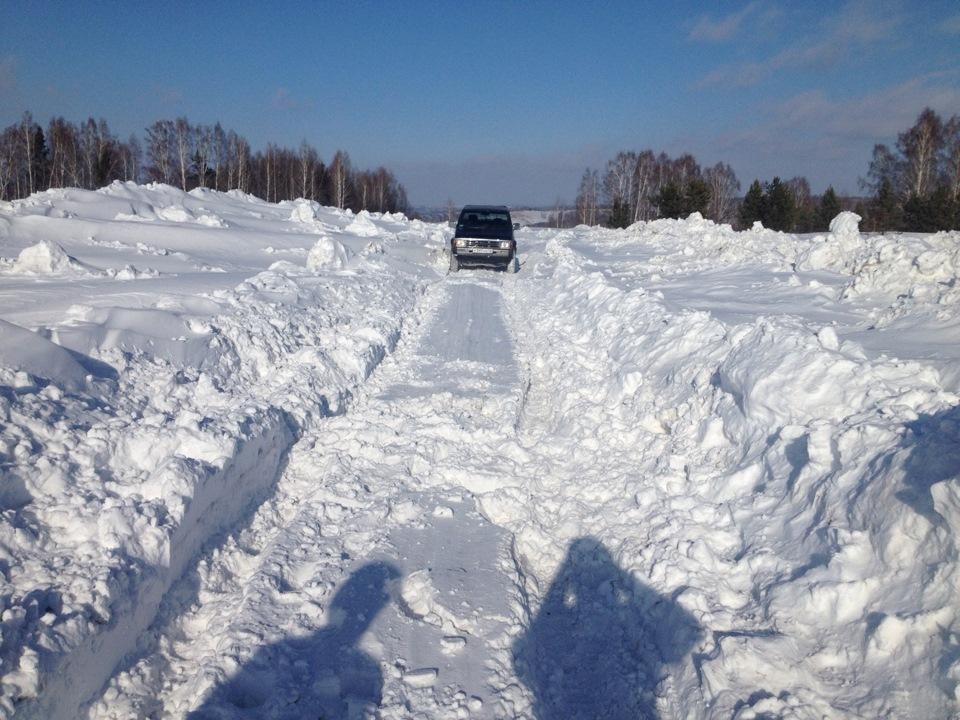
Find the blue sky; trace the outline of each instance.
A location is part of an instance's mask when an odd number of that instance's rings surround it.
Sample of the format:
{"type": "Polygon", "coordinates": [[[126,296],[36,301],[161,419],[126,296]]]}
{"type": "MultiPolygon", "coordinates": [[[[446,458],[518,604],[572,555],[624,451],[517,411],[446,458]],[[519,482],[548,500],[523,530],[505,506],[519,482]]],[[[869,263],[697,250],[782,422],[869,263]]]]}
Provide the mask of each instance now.
{"type": "Polygon", "coordinates": [[[832,183],[841,191],[855,192],[875,141],[892,142],[926,104],[946,115],[960,112],[960,7],[954,2],[857,1],[853,2],[639,3],[358,2],[344,3],[21,3],[7,7],[0,42],[0,125],[13,123],[26,108],[43,124],[56,113],[73,120],[102,115],[118,134],[139,133],[155,119],[185,115],[195,122],[220,122],[246,136],[256,149],[270,140],[293,146],[305,137],[327,157],[344,147],[359,167],[383,163],[396,171],[415,204],[502,202],[518,205],[573,201],[582,169],[602,166],[618,149],[690,151],[704,164],[729,161],[745,186],[755,177],[807,175],[817,193],[832,183]]]}

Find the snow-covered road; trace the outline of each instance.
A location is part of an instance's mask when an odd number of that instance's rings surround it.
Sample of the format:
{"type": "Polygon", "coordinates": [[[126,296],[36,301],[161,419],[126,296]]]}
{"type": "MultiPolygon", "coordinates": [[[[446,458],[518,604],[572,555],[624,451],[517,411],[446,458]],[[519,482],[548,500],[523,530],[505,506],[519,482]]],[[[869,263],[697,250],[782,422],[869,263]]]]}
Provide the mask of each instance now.
{"type": "Polygon", "coordinates": [[[510,619],[509,535],[479,515],[468,488],[482,491],[504,483],[502,453],[516,444],[515,424],[522,393],[510,336],[504,324],[498,276],[464,276],[431,288],[417,311],[421,317],[346,414],[320,423],[294,445],[273,497],[239,535],[182,583],[158,630],[162,640],[143,660],[113,681],[93,717],[127,718],[161,709],[172,716],[217,717],[349,718],[378,707],[382,717],[409,717],[413,709],[433,717],[455,717],[458,708],[493,716],[492,665],[504,663],[510,619]]]}
{"type": "Polygon", "coordinates": [[[0,716],[31,718],[512,718],[521,719],[950,717],[959,712],[960,472],[960,235],[866,236],[848,212],[824,236],[791,236],[759,229],[738,233],[699,218],[639,224],[623,232],[588,227],[520,232],[521,273],[444,272],[448,228],[386,215],[353,214],[302,201],[272,205],[241,194],[116,184],[96,193],[53,191],[0,209],[0,419],[3,423],[0,543],[0,716]]]}

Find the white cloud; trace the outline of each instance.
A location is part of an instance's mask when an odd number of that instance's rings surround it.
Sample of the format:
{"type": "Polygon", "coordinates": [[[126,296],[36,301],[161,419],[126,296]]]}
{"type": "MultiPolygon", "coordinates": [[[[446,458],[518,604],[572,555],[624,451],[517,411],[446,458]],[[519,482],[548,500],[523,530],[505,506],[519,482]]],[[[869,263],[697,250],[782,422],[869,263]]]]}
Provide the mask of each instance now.
{"type": "Polygon", "coordinates": [[[857,177],[865,173],[873,145],[879,142],[894,144],[897,135],[911,126],[923,108],[929,106],[946,118],[960,112],[960,69],[923,75],[857,97],[843,100],[833,99],[820,89],[797,94],[774,106],[751,111],[762,119],[757,123],[722,134],[708,141],[711,151],[727,158],[734,166],[748,171],[741,181],[749,182],[755,176],[768,179],[774,175],[788,177],[799,174],[808,176],[815,189],[824,189],[828,183],[847,192],[857,192],[857,177]]]}
{"type": "Polygon", "coordinates": [[[720,18],[715,19],[707,14],[701,16],[691,30],[688,36],[688,40],[712,42],[721,42],[731,40],[738,34],[745,19],[759,9],[761,3],[756,1],[750,3],[740,10],[736,12],[720,18]]]}
{"type": "Polygon", "coordinates": [[[899,16],[885,8],[882,3],[856,0],[846,4],[837,14],[824,20],[819,35],[806,37],[759,62],[742,63],[724,66],[711,71],[698,83],[698,87],[721,86],[746,86],[758,84],[782,70],[800,69],[827,66],[839,63],[873,43],[891,36],[900,23],[899,16]]]}

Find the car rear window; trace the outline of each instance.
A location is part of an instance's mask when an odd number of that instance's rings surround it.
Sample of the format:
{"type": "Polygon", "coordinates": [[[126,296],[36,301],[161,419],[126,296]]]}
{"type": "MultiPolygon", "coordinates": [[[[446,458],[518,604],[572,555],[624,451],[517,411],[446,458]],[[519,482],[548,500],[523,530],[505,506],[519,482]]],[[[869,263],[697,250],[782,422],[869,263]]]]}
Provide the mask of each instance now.
{"type": "Polygon", "coordinates": [[[463,210],[459,218],[456,230],[457,237],[468,237],[502,239],[510,239],[512,228],[509,213],[504,211],[490,210],[471,210],[463,210]]]}

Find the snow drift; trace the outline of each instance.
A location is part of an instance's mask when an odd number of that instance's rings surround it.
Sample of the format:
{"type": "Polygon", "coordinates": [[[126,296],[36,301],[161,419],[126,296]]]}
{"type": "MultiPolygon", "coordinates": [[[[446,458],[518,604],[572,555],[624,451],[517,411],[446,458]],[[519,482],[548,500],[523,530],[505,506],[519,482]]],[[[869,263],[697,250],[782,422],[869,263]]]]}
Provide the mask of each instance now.
{"type": "MultiPolygon", "coordinates": [[[[416,267],[382,254],[364,263],[349,286],[330,282],[324,272],[347,258],[344,243],[325,236],[316,241],[334,249],[332,260],[265,268],[267,241],[285,252],[315,242],[309,234],[291,245],[278,207],[245,197],[203,192],[202,205],[231,222],[211,222],[212,212],[197,213],[193,196],[164,187],[115,184],[98,193],[53,190],[14,204],[4,218],[12,229],[5,243],[27,243],[40,232],[64,238],[27,245],[6,275],[37,302],[23,308],[39,321],[39,333],[0,319],[0,384],[11,390],[0,394],[4,491],[0,543],[4,565],[0,716],[71,718],[89,701],[152,621],[167,591],[205,546],[266,498],[295,436],[319,418],[342,411],[348,397],[396,343],[404,317],[422,282],[416,267]],[[101,263],[145,254],[166,265],[167,275],[144,307],[125,306],[126,293],[113,285],[131,274],[106,272],[101,263]],[[139,215],[204,226],[205,242],[183,241],[176,233],[154,234],[147,223],[116,220],[117,196],[139,215]],[[234,287],[197,284],[195,267],[225,260],[224,246],[243,247],[231,264],[245,263],[245,281],[233,274],[234,287]],[[82,290],[74,282],[80,277],[95,282],[82,290]],[[31,276],[51,278],[39,288],[31,276]],[[60,311],[64,296],[74,305],[60,311]]],[[[340,214],[317,211],[335,228],[340,214]]],[[[24,322],[13,306],[10,318],[24,322]]]]}
{"type": "MultiPolygon", "coordinates": [[[[960,318],[957,311],[960,234],[878,235],[859,232],[857,215],[842,212],[824,235],[794,236],[757,227],[742,233],[699,217],[639,223],[623,231],[587,227],[519,232],[523,270],[517,275],[439,272],[448,229],[394,216],[339,211],[304,200],[273,205],[244,194],[117,183],[97,192],[51,191],[1,207],[0,405],[2,612],[0,715],[24,717],[146,717],[195,711],[218,682],[247,677],[236,664],[273,639],[312,625],[335,626],[329,609],[348,566],[395,553],[416,562],[397,589],[397,625],[368,643],[371,654],[396,645],[415,624],[435,624],[447,663],[410,667],[403,652],[375,657],[385,678],[383,718],[483,716],[529,719],[593,684],[638,691],[618,705],[678,718],[946,717],[957,714],[960,683],[957,542],[960,525],[960,318]],[[628,667],[567,656],[546,673],[531,667],[545,648],[575,646],[556,639],[557,619],[578,602],[574,589],[588,582],[583,599],[621,609],[583,625],[604,632],[628,667]],[[396,346],[406,355],[365,398],[355,418],[347,405],[396,346]],[[455,664],[484,673],[485,700],[466,695],[450,678],[455,664]],[[196,614],[170,589],[197,568],[196,614]],[[427,532],[444,561],[435,568],[421,545],[403,543],[414,530],[427,532]],[[469,579],[478,598],[437,590],[453,573],[469,579]],[[471,528],[475,569],[454,558],[465,537],[449,530],[471,528]],[[192,622],[214,636],[188,654],[192,622]],[[410,318],[432,319],[431,330],[408,339],[410,318]],[[655,626],[616,635],[616,617],[655,626]]],[[[333,675],[319,689],[339,688],[333,675]]]]}

